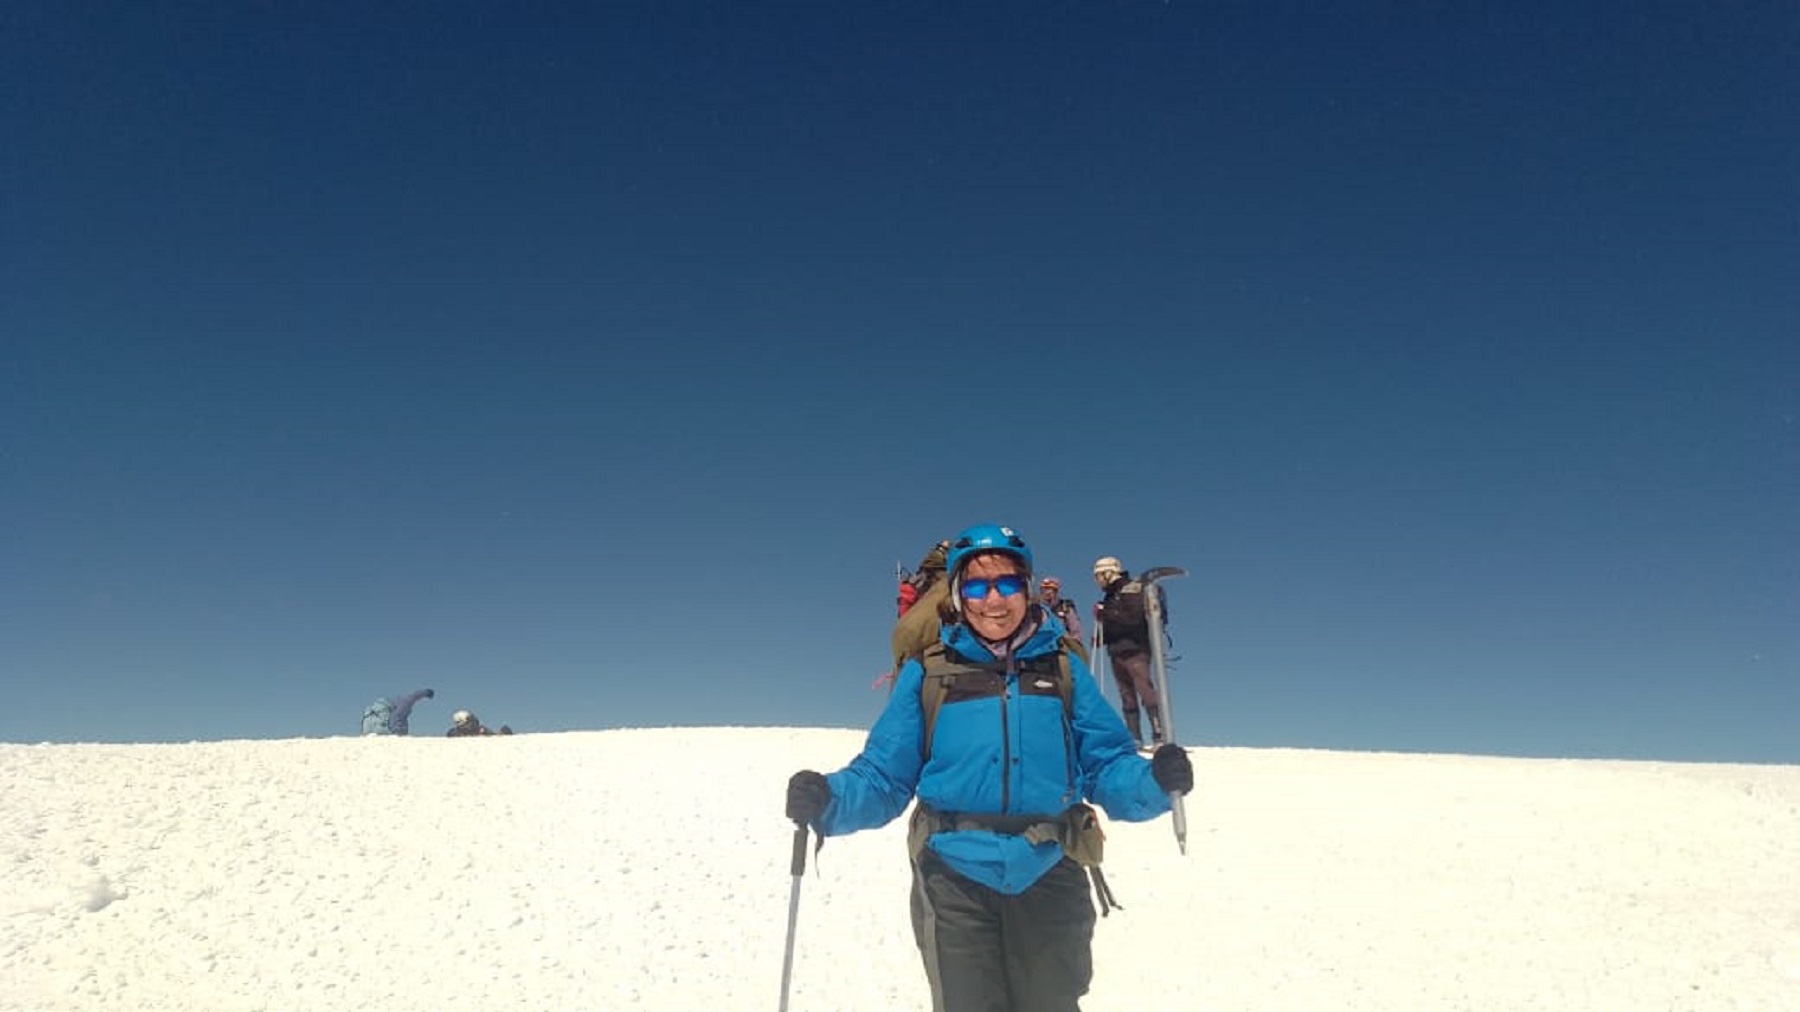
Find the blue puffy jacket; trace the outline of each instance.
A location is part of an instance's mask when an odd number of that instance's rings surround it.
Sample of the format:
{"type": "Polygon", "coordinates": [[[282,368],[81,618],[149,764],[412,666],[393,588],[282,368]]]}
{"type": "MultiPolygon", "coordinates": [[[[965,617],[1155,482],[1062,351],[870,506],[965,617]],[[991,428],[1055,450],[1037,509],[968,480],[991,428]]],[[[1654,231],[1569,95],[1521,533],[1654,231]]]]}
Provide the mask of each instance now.
{"type": "MultiPolygon", "coordinates": [[[[833,798],[816,827],[823,835],[841,835],[886,824],[900,814],[914,796],[936,811],[961,814],[1055,817],[1080,800],[1092,801],[1116,821],[1145,821],[1169,810],[1169,802],[1116,711],[1107,703],[1083,661],[1071,655],[1072,717],[1065,733],[1065,708],[1060,694],[1020,694],[1017,671],[1009,674],[1004,695],[947,703],[938,710],[930,758],[923,758],[922,663],[912,659],[902,667],[887,705],[872,728],[861,753],[844,768],[827,776],[833,798]]],[[[957,873],[1007,894],[1020,894],[1060,860],[1063,848],[1057,842],[1032,843],[1020,836],[979,830],[958,830],[933,834],[928,845],[957,873]]],[[[964,624],[945,626],[939,638],[954,653],[986,663],[996,659],[964,624]]],[[[1048,618],[1015,652],[1023,660],[1057,652],[1064,627],[1053,616],[1048,618]]]]}

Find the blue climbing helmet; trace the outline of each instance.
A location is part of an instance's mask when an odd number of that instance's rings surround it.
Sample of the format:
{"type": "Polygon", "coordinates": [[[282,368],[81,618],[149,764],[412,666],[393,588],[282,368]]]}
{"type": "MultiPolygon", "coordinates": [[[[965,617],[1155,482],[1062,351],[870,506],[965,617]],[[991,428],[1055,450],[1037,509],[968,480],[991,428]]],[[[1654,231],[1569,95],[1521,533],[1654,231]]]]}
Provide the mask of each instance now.
{"type": "Polygon", "coordinates": [[[1031,549],[1013,528],[994,524],[981,524],[967,528],[951,541],[947,559],[947,571],[954,577],[960,577],[962,566],[970,556],[981,552],[998,551],[1013,555],[1021,561],[1025,573],[1028,577],[1033,571],[1033,558],[1031,549]]]}

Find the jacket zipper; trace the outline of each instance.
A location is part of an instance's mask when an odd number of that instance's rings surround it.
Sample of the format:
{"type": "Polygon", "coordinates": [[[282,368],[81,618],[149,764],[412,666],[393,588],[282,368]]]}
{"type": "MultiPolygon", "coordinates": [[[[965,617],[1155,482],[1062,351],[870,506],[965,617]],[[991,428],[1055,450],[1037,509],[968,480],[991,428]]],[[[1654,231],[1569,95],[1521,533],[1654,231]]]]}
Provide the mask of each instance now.
{"type": "Polygon", "coordinates": [[[1004,677],[1001,696],[1002,752],[1002,791],[1001,812],[1005,813],[1010,811],[1010,787],[1012,776],[1011,772],[1010,709],[1011,689],[1016,677],[1016,663],[1010,663],[1008,671],[1004,677]]]}

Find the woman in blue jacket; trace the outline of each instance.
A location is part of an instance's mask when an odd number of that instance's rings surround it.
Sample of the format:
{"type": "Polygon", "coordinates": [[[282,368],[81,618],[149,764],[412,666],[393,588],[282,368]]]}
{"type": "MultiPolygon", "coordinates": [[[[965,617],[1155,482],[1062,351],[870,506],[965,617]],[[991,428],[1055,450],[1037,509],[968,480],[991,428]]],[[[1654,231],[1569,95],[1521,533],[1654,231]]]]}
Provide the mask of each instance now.
{"type": "Polygon", "coordinates": [[[915,796],[913,922],[937,1012],[1074,1012],[1092,977],[1091,942],[1096,917],[1085,870],[1065,853],[1073,807],[1090,799],[1116,820],[1145,821],[1169,810],[1169,792],[1191,790],[1194,773],[1185,751],[1171,743],[1146,762],[1079,657],[1064,655],[1062,623],[1030,601],[1031,550],[1011,528],[979,524],[953,539],[947,560],[950,588],[939,645],[907,662],[861,753],[830,776],[803,770],[789,781],[786,815],[828,837],[878,827],[898,816],[915,796]]]}

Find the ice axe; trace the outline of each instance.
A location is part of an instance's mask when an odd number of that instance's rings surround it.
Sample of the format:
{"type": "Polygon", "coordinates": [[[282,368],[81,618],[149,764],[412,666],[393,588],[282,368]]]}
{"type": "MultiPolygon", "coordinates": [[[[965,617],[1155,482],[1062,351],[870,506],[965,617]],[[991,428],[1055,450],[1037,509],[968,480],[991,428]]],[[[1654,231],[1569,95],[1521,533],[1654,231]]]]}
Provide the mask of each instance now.
{"type": "MultiPolygon", "coordinates": [[[[1158,567],[1143,574],[1139,579],[1144,586],[1152,668],[1161,705],[1165,740],[1172,743],[1178,741],[1174,726],[1172,702],[1170,698],[1164,646],[1164,620],[1161,597],[1156,584],[1162,579],[1187,576],[1186,570],[1176,567],[1158,567]]],[[[1186,826],[1184,802],[1181,793],[1170,791],[1172,823],[1180,852],[1186,854],[1186,826]]]]}

